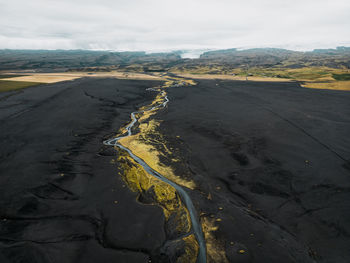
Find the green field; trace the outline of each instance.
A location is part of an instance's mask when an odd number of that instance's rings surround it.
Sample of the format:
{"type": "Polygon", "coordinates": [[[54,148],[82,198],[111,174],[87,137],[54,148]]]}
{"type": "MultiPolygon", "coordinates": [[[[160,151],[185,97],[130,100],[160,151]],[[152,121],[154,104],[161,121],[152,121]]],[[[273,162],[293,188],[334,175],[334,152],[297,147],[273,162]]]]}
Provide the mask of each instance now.
{"type": "Polygon", "coordinates": [[[0,92],[4,92],[9,91],[21,89],[33,86],[40,85],[41,83],[34,82],[30,82],[14,81],[0,80],[0,92]]]}
{"type": "Polygon", "coordinates": [[[332,74],[333,78],[336,80],[344,81],[349,80],[350,80],[350,74],[332,74]]]}

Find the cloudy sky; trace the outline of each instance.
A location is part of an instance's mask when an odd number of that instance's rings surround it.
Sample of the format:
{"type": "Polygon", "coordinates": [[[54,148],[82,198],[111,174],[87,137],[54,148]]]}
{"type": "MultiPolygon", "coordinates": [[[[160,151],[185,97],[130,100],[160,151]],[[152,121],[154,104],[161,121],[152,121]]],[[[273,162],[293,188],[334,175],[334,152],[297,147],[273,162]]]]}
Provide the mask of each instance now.
{"type": "Polygon", "coordinates": [[[175,0],[58,0],[0,0],[0,48],[25,49],[88,49],[121,50],[137,50],[156,51],[176,49],[201,49],[267,47],[279,47],[297,50],[309,50],[315,48],[337,47],[341,45],[350,46],[350,0],[344,0],[175,0]]]}

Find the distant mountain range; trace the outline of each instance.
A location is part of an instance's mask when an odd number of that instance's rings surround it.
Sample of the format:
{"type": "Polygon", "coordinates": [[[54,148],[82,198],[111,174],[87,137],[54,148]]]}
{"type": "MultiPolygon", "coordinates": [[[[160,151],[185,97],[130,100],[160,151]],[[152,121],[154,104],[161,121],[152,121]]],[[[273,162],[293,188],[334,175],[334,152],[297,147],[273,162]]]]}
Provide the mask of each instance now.
{"type": "Polygon", "coordinates": [[[232,49],[209,51],[205,52],[195,59],[191,59],[191,57],[198,56],[198,52],[185,50],[162,53],[130,52],[97,51],[81,50],[0,50],[0,70],[27,70],[32,69],[42,71],[82,69],[97,67],[95,70],[104,70],[119,69],[141,71],[161,71],[168,70],[172,68],[184,68],[209,64],[219,64],[224,65],[230,68],[241,67],[272,67],[295,68],[315,66],[324,66],[334,68],[350,68],[350,47],[339,47],[335,49],[316,49],[312,51],[304,52],[272,48],[257,48],[244,50],[232,49]]]}

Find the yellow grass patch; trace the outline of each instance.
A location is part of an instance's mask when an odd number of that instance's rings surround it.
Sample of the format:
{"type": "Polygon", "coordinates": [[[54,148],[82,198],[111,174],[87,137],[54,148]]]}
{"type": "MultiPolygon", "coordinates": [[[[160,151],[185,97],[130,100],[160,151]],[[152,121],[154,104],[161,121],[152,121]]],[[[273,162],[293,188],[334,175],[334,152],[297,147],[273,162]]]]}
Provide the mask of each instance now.
{"type": "Polygon", "coordinates": [[[307,83],[300,85],[307,88],[319,89],[323,89],[338,90],[350,91],[350,81],[333,81],[331,82],[305,82],[307,83]]]}
{"type": "Polygon", "coordinates": [[[236,76],[220,74],[190,74],[182,73],[177,75],[188,78],[201,79],[216,79],[231,80],[235,80],[246,81],[244,80],[253,81],[258,81],[277,82],[288,82],[292,81],[289,79],[279,78],[267,77],[263,77],[247,76],[249,77],[241,76],[236,76]]]}
{"type": "Polygon", "coordinates": [[[77,76],[60,75],[44,74],[35,74],[33,75],[29,75],[25,76],[8,78],[2,80],[13,81],[29,82],[46,83],[54,83],[64,81],[73,80],[81,77],[77,76]]]}
{"type": "MultiPolygon", "coordinates": [[[[4,78],[1,80],[14,81],[34,82],[47,83],[53,83],[72,80],[84,77],[95,77],[108,78],[108,77],[120,79],[129,79],[152,80],[165,80],[161,76],[138,73],[121,72],[114,71],[110,72],[74,72],[52,73],[20,73],[26,76],[4,78]]],[[[6,74],[11,74],[10,72],[6,74]]]]}

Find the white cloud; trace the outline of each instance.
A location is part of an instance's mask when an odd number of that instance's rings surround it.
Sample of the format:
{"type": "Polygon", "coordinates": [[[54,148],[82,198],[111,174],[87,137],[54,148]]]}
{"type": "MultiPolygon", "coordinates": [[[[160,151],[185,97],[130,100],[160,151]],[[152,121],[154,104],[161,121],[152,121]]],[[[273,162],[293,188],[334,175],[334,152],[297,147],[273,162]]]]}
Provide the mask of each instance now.
{"type": "Polygon", "coordinates": [[[59,0],[16,0],[8,1],[0,0],[0,48],[49,49],[73,49],[78,48],[89,49],[130,50],[162,50],[177,49],[251,47],[279,47],[295,49],[306,49],[332,47],[343,45],[350,45],[350,1],[342,0],[283,0],[185,0],[172,1],[166,0],[101,0],[97,1],[85,0],[59,0]]]}

